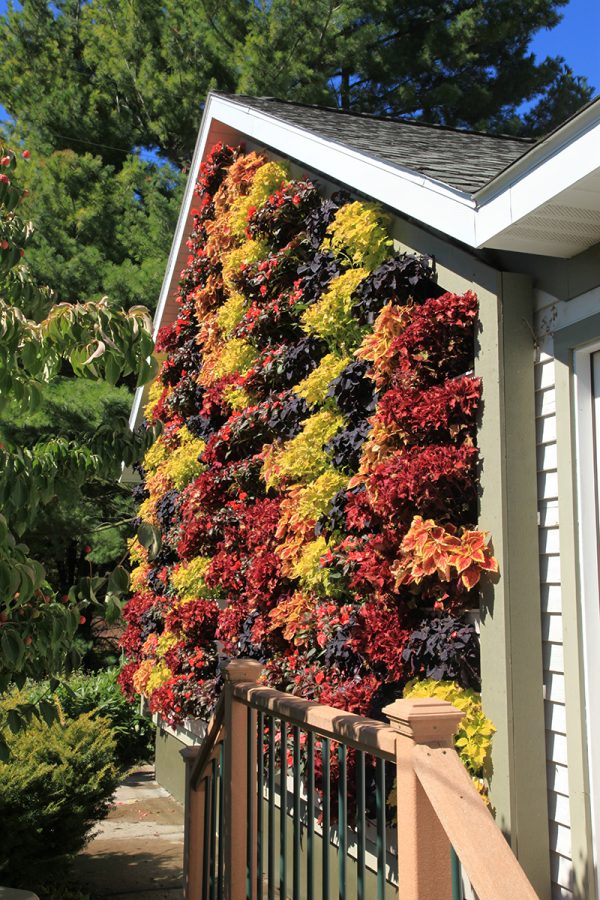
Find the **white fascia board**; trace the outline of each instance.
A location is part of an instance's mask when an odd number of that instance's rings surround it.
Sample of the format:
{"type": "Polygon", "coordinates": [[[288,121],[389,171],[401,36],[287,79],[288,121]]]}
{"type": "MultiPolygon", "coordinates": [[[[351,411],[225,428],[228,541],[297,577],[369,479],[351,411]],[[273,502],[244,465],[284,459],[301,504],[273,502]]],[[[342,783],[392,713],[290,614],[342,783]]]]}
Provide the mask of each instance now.
{"type": "Polygon", "coordinates": [[[551,202],[562,192],[574,186],[584,177],[600,169],[600,106],[596,105],[582,115],[583,123],[577,117],[546,142],[542,143],[483,189],[477,193],[476,232],[476,247],[495,247],[494,239],[504,235],[509,228],[545,204],[551,202]]]}
{"type": "MultiPolygon", "coordinates": [[[[166,306],[170,296],[173,279],[179,276],[177,269],[177,261],[181,245],[186,238],[189,227],[189,220],[198,172],[203,156],[212,118],[209,112],[209,103],[207,103],[203,116],[188,176],[183,199],[170,251],[153,322],[153,337],[155,341],[159,331],[166,306]]],[[[142,419],[142,404],[147,386],[142,386],[136,389],[129,420],[130,429],[134,430],[140,423],[142,419]]]]}
{"type": "Polygon", "coordinates": [[[181,245],[186,239],[189,226],[189,218],[199,169],[210,129],[211,119],[207,103],[202,120],[188,176],[183,199],[170,251],[165,274],[154,319],[153,336],[155,340],[162,321],[164,310],[169,298],[174,277],[178,277],[179,273],[176,269],[178,256],[181,245]]]}
{"type": "Polygon", "coordinates": [[[284,122],[249,106],[214,95],[210,100],[210,114],[221,122],[282,154],[298,161],[301,165],[330,177],[438,231],[441,231],[473,247],[475,236],[474,213],[476,204],[471,195],[404,167],[390,164],[323,137],[318,136],[290,123],[284,122]]]}

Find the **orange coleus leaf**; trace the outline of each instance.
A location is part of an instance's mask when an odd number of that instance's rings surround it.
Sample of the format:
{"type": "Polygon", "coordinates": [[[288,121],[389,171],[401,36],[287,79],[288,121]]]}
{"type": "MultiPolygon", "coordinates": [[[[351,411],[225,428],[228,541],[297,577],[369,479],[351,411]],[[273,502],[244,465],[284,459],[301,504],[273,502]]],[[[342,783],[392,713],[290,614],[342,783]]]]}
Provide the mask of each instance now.
{"type": "Polygon", "coordinates": [[[494,573],[498,573],[499,569],[498,561],[491,554],[486,552],[484,559],[484,561],[480,564],[480,568],[484,571],[486,571],[494,573]]]}
{"type": "Polygon", "coordinates": [[[480,569],[476,566],[472,566],[462,572],[461,577],[462,582],[467,589],[470,590],[478,584],[481,574],[480,569]]]}

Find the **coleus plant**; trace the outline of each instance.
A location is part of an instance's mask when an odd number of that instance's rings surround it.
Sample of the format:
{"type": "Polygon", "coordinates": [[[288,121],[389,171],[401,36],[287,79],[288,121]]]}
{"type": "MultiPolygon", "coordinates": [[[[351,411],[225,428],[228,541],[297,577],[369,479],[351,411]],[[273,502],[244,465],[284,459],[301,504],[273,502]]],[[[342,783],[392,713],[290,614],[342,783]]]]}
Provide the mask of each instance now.
{"type": "Polygon", "coordinates": [[[479,677],[475,636],[462,615],[478,603],[478,583],[498,570],[486,535],[477,530],[478,453],[475,433],[482,385],[472,374],[477,297],[446,293],[437,285],[431,259],[395,253],[381,209],[341,194],[326,199],[312,180],[291,180],[285,165],[218,144],[203,165],[196,188],[193,230],[188,241],[189,258],[181,277],[176,321],[159,332],[159,348],[166,356],[146,410],[148,422],[163,422],[162,444],[147,455],[140,513],[144,529],[132,546],[136,593],[130,602],[123,644],[129,660],[121,675],[125,689],[146,692],[153,708],[172,721],[209,712],[218,691],[215,640],[228,655],[251,655],[265,664],[266,680],[274,686],[365,714],[377,711],[382,691],[398,695],[411,677],[451,679],[472,688],[479,677]]]}

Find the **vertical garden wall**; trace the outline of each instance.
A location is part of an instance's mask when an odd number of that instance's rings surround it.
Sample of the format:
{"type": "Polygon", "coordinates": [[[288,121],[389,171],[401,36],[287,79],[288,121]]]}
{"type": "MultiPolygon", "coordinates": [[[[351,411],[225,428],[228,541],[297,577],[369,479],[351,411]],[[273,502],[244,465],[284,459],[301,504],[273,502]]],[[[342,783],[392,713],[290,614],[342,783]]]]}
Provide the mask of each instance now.
{"type": "Polygon", "coordinates": [[[120,676],[124,691],[148,696],[151,709],[170,722],[209,714],[219,691],[218,652],[262,660],[270,685],[362,714],[373,715],[393,697],[407,691],[448,695],[472,712],[461,738],[473,771],[479,770],[492,731],[470,692],[479,688],[478,637],[464,615],[479,606],[479,578],[497,570],[484,534],[477,530],[478,460],[475,423],[482,390],[472,372],[477,296],[448,294],[437,284],[427,258],[395,254],[382,209],[341,194],[326,198],[309,179],[292,180],[284,164],[218,144],[200,169],[187,265],[181,276],[177,321],[160,331],[157,350],[165,356],[146,411],[146,420],[163,422],[163,434],[146,455],[139,492],[140,533],[131,545],[133,595],[126,608],[127,629],[122,640],[128,660],[120,676]]]}

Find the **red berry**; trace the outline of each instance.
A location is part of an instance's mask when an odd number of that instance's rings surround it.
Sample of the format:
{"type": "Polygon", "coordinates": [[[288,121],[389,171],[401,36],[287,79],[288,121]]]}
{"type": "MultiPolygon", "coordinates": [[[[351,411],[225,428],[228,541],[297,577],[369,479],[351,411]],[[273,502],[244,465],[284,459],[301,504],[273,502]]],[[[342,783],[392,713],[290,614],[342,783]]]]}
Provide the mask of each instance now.
{"type": "Polygon", "coordinates": [[[9,184],[10,182],[9,177],[4,174],[0,174],[0,183],[4,183],[9,184]]]}
{"type": "Polygon", "coordinates": [[[22,153],[22,157],[25,159],[29,159],[31,155],[30,151],[28,150],[24,150],[22,153]]]}
{"type": "Polygon", "coordinates": [[[87,555],[88,554],[91,552],[92,552],[92,548],[90,545],[86,545],[84,549],[84,551],[87,555]]]}
{"type": "Polygon", "coordinates": [[[10,156],[6,155],[0,159],[0,165],[3,166],[9,166],[11,162],[11,160],[10,156]]]}
{"type": "Polygon", "coordinates": [[[0,249],[5,250],[9,249],[9,242],[5,239],[0,242],[0,249]]]}
{"type": "Polygon", "coordinates": [[[83,615],[81,615],[79,621],[80,626],[86,622],[86,617],[83,615]]]}

